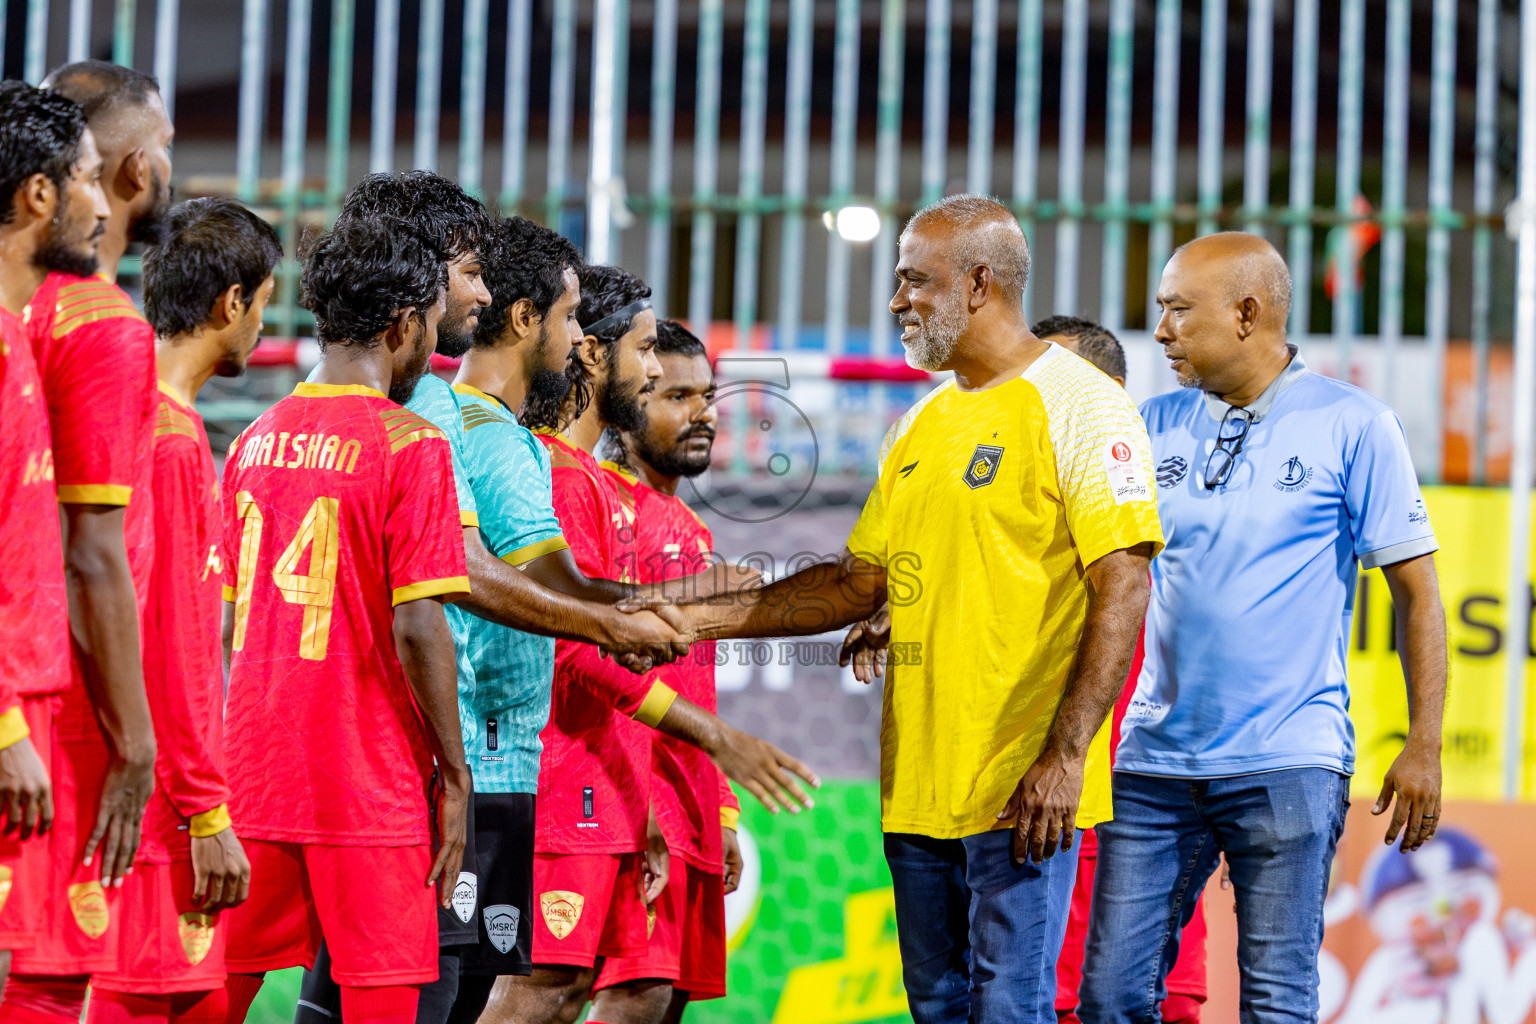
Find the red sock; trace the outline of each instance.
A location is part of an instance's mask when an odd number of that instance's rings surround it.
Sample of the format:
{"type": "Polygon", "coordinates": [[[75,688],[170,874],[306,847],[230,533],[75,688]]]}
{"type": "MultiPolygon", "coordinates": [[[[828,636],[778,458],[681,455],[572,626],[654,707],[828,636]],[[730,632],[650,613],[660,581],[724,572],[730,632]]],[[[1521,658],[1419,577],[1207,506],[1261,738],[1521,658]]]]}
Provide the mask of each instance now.
{"type": "Polygon", "coordinates": [[[136,994],[96,989],[92,991],[85,1024],[168,1024],[171,1012],[171,996],[154,994],[136,994]]]}
{"type": "Polygon", "coordinates": [[[229,1003],[226,989],[221,988],[208,991],[179,993],[171,997],[170,1024],[222,1024],[226,1017],[229,1003]]]}
{"type": "Polygon", "coordinates": [[[7,982],[0,1008],[0,1024],[79,1024],[84,1007],[88,976],[60,977],[44,975],[13,975],[7,982]]]}
{"type": "Polygon", "coordinates": [[[415,1024],[420,991],[420,985],[405,985],[370,987],[355,987],[342,985],[341,991],[342,1019],[350,1024],[367,1021],[377,1024],[415,1024]]]}
{"type": "Polygon", "coordinates": [[[261,989],[264,979],[264,974],[243,974],[231,973],[227,976],[225,987],[227,1002],[224,1020],[226,1024],[243,1024],[251,1004],[261,989]]]}

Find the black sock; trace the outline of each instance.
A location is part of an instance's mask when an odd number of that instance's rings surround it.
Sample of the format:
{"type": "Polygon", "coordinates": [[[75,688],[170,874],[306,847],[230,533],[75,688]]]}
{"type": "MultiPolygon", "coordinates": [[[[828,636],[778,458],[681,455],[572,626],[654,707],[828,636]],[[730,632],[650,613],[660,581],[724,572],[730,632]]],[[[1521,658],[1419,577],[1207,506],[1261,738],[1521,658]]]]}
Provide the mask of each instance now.
{"type": "Polygon", "coordinates": [[[293,1024],[340,1024],[342,1018],[341,1007],[341,987],[333,981],[331,974],[331,961],[326,945],[322,942],[313,968],[304,973],[293,1024]]]}
{"type": "Polygon", "coordinates": [[[487,1004],[497,978],[492,975],[465,974],[459,980],[457,997],[445,1024],[476,1024],[487,1004]]]}

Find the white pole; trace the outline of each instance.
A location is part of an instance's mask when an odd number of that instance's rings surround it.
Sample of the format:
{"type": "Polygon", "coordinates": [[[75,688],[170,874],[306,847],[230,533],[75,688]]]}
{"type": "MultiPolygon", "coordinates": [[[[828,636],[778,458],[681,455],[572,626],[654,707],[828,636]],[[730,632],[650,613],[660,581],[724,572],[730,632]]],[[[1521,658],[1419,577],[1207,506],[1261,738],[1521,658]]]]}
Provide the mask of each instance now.
{"type": "Polygon", "coordinates": [[[614,172],[614,133],[618,19],[617,0],[597,0],[594,18],[592,104],[591,116],[590,173],[588,192],[587,258],[591,264],[608,264],[611,260],[614,172]]]}
{"type": "Polygon", "coordinates": [[[1513,400],[1513,435],[1510,492],[1507,624],[1506,629],[1505,798],[1518,800],[1524,788],[1527,656],[1529,617],[1530,506],[1536,406],[1536,0],[1523,0],[1521,22],[1520,114],[1516,325],[1513,400]]]}

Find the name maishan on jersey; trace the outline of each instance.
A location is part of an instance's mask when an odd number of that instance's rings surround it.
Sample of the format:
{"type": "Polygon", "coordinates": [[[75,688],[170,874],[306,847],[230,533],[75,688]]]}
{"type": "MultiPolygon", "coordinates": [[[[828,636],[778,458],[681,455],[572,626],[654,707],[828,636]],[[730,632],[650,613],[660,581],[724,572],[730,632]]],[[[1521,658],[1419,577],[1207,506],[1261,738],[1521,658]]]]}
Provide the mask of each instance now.
{"type": "Polygon", "coordinates": [[[363,445],[358,439],[346,439],[334,434],[291,433],[285,431],[251,435],[239,445],[237,467],[241,469],[256,466],[271,466],[279,468],[335,470],[352,474],[363,445]]]}

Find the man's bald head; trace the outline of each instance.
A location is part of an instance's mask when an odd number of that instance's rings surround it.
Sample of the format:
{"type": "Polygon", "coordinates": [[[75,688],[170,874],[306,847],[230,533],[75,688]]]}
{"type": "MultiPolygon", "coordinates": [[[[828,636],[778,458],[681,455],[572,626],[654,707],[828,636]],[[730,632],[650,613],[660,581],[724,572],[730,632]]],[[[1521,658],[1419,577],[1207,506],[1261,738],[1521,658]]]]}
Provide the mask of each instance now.
{"type": "Polygon", "coordinates": [[[1285,261],[1272,244],[1262,237],[1247,232],[1229,231],[1199,237],[1176,249],[1171,258],[1198,261],[1207,273],[1220,274],[1228,303],[1235,303],[1250,296],[1258,300],[1263,310],[1263,321],[1283,327],[1288,316],[1292,293],[1292,279],[1285,261]]]}
{"type": "Polygon", "coordinates": [[[1031,263],[1028,245],[1017,219],[1005,205],[995,198],[978,194],[963,194],[944,198],[918,211],[908,222],[902,238],[919,233],[934,236],[940,256],[960,275],[977,266],[989,267],[1000,294],[1021,307],[1031,263]]]}

